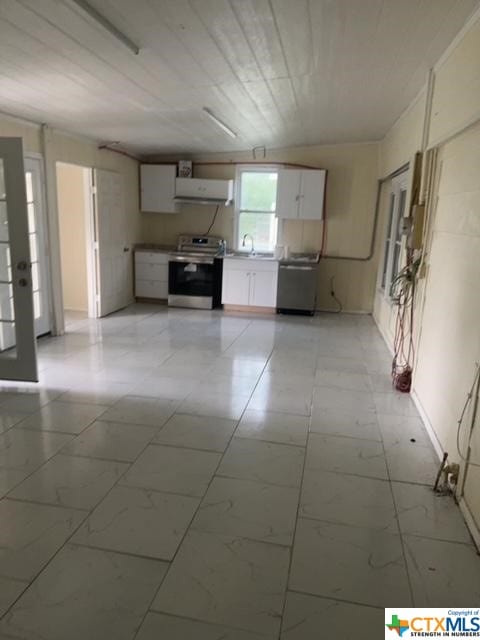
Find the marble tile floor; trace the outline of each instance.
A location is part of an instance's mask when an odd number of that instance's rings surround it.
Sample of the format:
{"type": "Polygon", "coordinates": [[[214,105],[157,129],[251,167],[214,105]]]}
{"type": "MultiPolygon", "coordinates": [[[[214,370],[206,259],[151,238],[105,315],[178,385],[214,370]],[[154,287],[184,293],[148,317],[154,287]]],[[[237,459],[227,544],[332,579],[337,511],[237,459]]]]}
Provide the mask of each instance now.
{"type": "Polygon", "coordinates": [[[0,638],[31,640],[164,640],[311,640],[326,637],[361,640],[382,636],[384,606],[476,606],[480,597],[480,560],[454,501],[434,496],[430,488],[439,464],[411,399],[392,390],[388,380],[389,354],[370,316],[326,315],[311,317],[234,315],[138,304],[97,322],[69,313],[66,336],[38,340],[40,384],[0,383],[0,638]]]}

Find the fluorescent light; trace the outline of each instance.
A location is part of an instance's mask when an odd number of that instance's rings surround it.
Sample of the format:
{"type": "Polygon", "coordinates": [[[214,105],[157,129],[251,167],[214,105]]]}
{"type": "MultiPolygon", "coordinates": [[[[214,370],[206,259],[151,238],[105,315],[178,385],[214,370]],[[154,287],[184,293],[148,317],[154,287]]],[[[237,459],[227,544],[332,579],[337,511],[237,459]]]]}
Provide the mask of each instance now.
{"type": "Polygon", "coordinates": [[[232,138],[236,138],[237,134],[229,127],[223,122],[207,107],[203,107],[203,110],[212,121],[223,131],[232,138]]]}
{"type": "Polygon", "coordinates": [[[91,5],[85,0],[71,0],[79,7],[119,41],[136,55],[138,55],[140,50],[137,45],[91,5]]]}

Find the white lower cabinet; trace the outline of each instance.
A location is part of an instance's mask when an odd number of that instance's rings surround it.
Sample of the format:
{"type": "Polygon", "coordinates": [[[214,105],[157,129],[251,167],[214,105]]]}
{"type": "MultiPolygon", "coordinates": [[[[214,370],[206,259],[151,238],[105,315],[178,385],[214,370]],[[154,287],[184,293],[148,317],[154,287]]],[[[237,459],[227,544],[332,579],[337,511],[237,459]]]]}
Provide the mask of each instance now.
{"type": "Polygon", "coordinates": [[[269,307],[276,307],[278,272],[277,271],[256,271],[252,273],[251,279],[250,300],[250,304],[254,306],[269,307]]]}
{"type": "Polygon", "coordinates": [[[260,260],[241,258],[225,258],[223,264],[222,304],[233,305],[276,308],[278,272],[278,262],[269,260],[260,260]]]}
{"type": "Polygon", "coordinates": [[[142,298],[160,299],[164,300],[168,298],[168,253],[141,251],[137,250],[135,253],[135,297],[142,298]]]}

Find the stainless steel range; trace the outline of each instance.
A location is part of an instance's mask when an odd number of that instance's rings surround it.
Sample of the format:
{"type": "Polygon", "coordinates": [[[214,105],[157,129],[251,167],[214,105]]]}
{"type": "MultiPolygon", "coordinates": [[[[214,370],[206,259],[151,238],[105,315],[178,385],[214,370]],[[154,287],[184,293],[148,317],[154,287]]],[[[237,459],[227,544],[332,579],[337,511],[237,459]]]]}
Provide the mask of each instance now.
{"type": "Polygon", "coordinates": [[[222,238],[213,236],[203,236],[181,235],[178,240],[176,251],[169,254],[169,281],[168,302],[169,306],[203,309],[211,309],[221,305],[222,269],[222,262],[220,258],[225,252],[225,242],[222,238]]]}

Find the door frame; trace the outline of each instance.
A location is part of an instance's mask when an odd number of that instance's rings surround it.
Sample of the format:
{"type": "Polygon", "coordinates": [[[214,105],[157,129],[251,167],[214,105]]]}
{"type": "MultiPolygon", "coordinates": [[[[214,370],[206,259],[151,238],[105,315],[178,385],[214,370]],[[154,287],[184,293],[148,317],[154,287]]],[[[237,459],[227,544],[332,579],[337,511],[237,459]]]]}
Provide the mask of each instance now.
{"type": "MultiPolygon", "coordinates": [[[[56,159],[55,164],[55,189],[57,198],[56,205],[56,209],[57,223],[59,231],[58,236],[58,252],[61,257],[60,214],[58,200],[58,173],[57,168],[59,164],[75,167],[82,170],[82,176],[85,206],[84,213],[85,239],[86,264],[87,272],[87,294],[88,298],[87,309],[88,318],[98,318],[97,266],[96,261],[97,245],[95,235],[95,188],[93,183],[93,179],[95,168],[74,162],[56,159]]],[[[62,323],[64,327],[65,311],[63,301],[63,293],[61,309],[57,310],[61,313],[62,323]]],[[[63,283],[61,263],[61,258],[59,262],[60,280],[63,283]]]]}
{"type": "Polygon", "coordinates": [[[96,232],[97,224],[95,219],[96,213],[96,204],[95,199],[96,189],[94,183],[95,168],[91,167],[83,167],[83,173],[85,205],[85,225],[86,247],[87,277],[88,307],[88,318],[99,318],[99,312],[98,271],[98,242],[96,236],[96,232]]]}
{"type": "Polygon", "coordinates": [[[48,332],[52,332],[53,326],[53,301],[50,256],[51,255],[50,246],[51,238],[46,196],[46,184],[44,159],[42,154],[34,152],[24,152],[25,170],[27,170],[27,161],[31,161],[38,162],[39,172],[38,181],[40,189],[40,196],[42,211],[42,221],[45,226],[42,230],[41,237],[44,253],[43,275],[46,289],[45,299],[47,303],[48,319],[48,332]]]}

